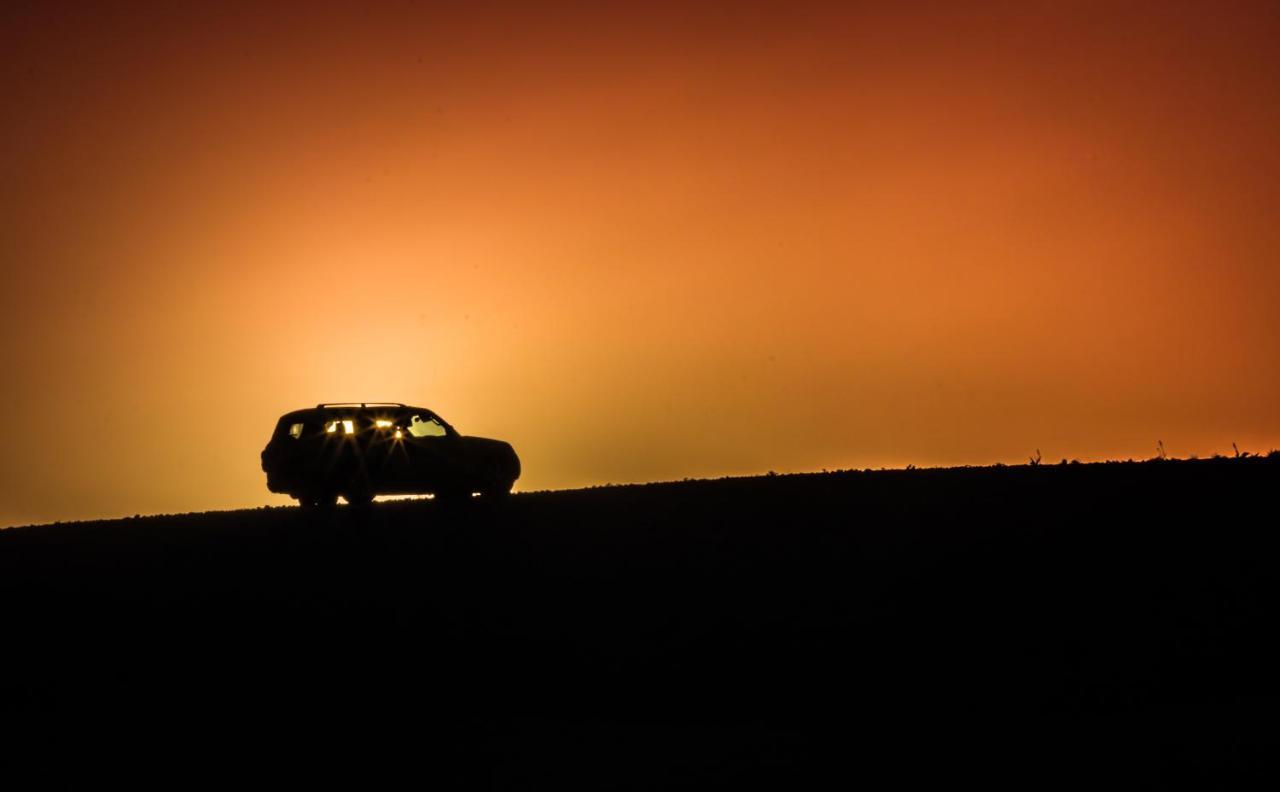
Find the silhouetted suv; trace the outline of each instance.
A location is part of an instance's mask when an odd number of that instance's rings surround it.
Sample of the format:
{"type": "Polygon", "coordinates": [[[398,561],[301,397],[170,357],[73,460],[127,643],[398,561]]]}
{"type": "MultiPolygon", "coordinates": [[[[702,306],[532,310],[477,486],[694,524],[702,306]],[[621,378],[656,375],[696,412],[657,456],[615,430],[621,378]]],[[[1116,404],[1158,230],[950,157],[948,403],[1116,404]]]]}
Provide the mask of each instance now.
{"type": "Polygon", "coordinates": [[[367,504],[378,494],[433,494],[440,498],[464,498],[476,492],[492,497],[508,494],[521,471],[519,460],[511,445],[499,440],[463,436],[431,410],[392,403],[325,404],[288,413],[280,418],[261,458],[270,491],[294,496],[303,506],[333,505],[340,494],[351,504],[367,504]]]}

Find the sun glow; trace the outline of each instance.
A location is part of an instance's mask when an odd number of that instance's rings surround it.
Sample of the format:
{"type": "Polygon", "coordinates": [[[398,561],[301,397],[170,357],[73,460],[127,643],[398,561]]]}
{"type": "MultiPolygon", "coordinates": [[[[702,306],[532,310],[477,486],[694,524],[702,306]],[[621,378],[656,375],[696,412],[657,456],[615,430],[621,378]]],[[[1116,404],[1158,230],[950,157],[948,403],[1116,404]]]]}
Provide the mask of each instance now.
{"type": "Polygon", "coordinates": [[[521,489],[882,465],[1023,462],[1039,447],[1047,460],[1150,456],[1162,437],[1171,456],[1280,448],[1280,321],[1277,317],[1280,159],[1275,2],[1124,4],[912,4],[757,4],[727,20],[715,4],[613,4],[556,13],[532,4],[428,4],[355,13],[314,3],[301,27],[287,4],[260,4],[249,36],[241,16],[170,4],[158,15],[96,7],[68,16],[55,3],[31,4],[0,22],[2,91],[0,357],[8,413],[91,411],[110,465],[74,422],[48,422],[40,432],[12,432],[0,469],[0,524],[287,503],[266,489],[257,455],[282,414],[335,397],[292,443],[339,447],[392,440],[398,454],[430,454],[402,401],[432,409],[466,431],[511,442],[525,464],[521,489]],[[140,412],[155,426],[184,426],[183,442],[136,424],[140,412]],[[223,414],[234,402],[236,421],[189,421],[190,414],[223,414]]]}

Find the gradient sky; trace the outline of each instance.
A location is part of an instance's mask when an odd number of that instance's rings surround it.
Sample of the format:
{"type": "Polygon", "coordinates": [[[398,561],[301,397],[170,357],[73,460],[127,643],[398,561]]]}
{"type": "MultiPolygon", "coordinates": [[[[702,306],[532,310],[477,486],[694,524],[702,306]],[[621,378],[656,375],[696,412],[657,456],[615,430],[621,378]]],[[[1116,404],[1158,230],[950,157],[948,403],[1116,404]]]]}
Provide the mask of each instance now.
{"type": "Polygon", "coordinates": [[[1280,447],[1280,59],[1277,3],[728,4],[715,11],[649,2],[635,6],[401,2],[382,6],[121,4],[86,13],[78,4],[8,3],[0,13],[0,272],[0,400],[7,436],[0,468],[0,524],[285,503],[267,492],[257,457],[280,413],[326,400],[394,400],[430,406],[466,432],[511,440],[525,463],[518,489],[841,467],[1019,462],[1040,448],[1047,460],[1152,457],[1158,439],[1176,456],[1280,447]]]}

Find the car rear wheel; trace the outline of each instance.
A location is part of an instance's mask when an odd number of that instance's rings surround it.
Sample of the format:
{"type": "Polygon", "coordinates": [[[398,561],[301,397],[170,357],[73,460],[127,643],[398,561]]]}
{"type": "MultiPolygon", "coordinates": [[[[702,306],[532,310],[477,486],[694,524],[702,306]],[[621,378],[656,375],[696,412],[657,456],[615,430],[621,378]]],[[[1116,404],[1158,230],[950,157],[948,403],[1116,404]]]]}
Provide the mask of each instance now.
{"type": "Polygon", "coordinates": [[[351,507],[363,508],[371,505],[375,497],[373,492],[361,489],[352,491],[344,492],[343,496],[351,507]]]}

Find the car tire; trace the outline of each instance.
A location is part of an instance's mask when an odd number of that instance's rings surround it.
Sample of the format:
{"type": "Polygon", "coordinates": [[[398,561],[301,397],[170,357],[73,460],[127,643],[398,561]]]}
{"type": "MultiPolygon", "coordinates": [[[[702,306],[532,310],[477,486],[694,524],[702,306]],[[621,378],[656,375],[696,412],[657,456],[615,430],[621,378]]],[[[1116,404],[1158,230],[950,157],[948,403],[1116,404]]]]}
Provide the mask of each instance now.
{"type": "Polygon", "coordinates": [[[501,499],[509,496],[514,484],[514,480],[504,480],[493,482],[482,489],[481,493],[483,497],[493,499],[501,499]]]}
{"type": "Polygon", "coordinates": [[[373,492],[361,489],[353,491],[344,492],[343,496],[346,500],[349,506],[355,508],[367,508],[372,504],[375,496],[373,492]]]}

